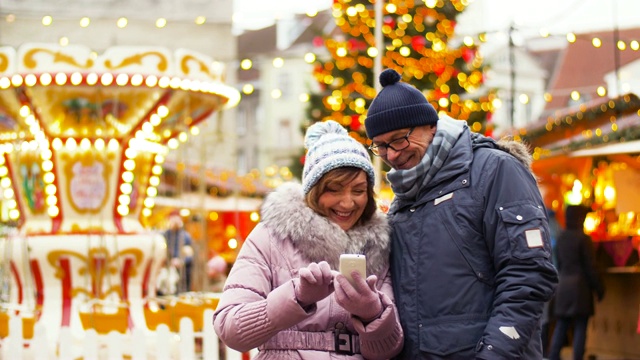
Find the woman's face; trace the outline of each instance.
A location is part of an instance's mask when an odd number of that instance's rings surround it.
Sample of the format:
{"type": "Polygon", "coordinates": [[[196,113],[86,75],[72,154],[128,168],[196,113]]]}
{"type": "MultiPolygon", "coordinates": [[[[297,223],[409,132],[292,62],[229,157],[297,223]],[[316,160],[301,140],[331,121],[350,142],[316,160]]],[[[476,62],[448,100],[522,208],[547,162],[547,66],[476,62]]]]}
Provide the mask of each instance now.
{"type": "Polygon", "coordinates": [[[321,212],[328,218],[346,231],[353,227],[358,222],[364,211],[368,201],[367,192],[368,185],[366,173],[361,170],[356,177],[341,183],[337,182],[332,182],[328,183],[324,191],[318,199],[318,204],[321,212]]]}

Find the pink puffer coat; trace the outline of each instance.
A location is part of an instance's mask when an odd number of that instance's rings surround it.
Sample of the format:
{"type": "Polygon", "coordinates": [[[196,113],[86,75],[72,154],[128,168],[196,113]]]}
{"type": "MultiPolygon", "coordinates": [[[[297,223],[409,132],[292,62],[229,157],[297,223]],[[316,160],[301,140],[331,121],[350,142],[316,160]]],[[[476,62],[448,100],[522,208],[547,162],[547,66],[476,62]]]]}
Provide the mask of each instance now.
{"type": "Polygon", "coordinates": [[[247,238],[225,284],[223,294],[214,316],[215,331],[227,346],[243,352],[255,348],[260,350],[257,359],[387,359],[399,353],[403,344],[403,333],[397,316],[388,268],[389,250],[388,225],[384,214],[378,212],[365,226],[356,226],[347,232],[309,208],[304,203],[302,189],[299,184],[285,184],[267,197],[262,209],[262,220],[247,238]],[[339,256],[343,253],[366,253],[368,275],[376,274],[384,310],[379,318],[365,325],[338,305],[333,294],[318,303],[315,309],[308,314],[296,301],[292,279],[298,277],[298,270],[312,262],[328,261],[334,271],[338,269],[339,256]],[[342,351],[336,352],[336,345],[342,351]]]}

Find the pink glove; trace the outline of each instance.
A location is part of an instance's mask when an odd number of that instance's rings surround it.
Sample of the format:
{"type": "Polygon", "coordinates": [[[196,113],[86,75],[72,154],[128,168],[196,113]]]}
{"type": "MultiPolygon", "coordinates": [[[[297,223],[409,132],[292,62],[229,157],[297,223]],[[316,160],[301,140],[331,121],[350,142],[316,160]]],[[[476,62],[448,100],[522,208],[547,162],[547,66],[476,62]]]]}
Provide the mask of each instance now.
{"type": "Polygon", "coordinates": [[[353,271],[352,276],[354,280],[354,286],[352,286],[344,275],[340,274],[336,275],[334,283],[336,300],[345,310],[358,317],[364,322],[369,322],[374,320],[380,316],[384,310],[382,304],[381,300],[375,285],[378,278],[374,275],[369,276],[365,281],[361,275],[357,271],[353,271]]]}
{"type": "Polygon", "coordinates": [[[326,261],[321,261],[319,264],[311,263],[305,268],[301,268],[299,271],[299,278],[294,279],[295,296],[302,307],[306,307],[315,303],[327,297],[334,291],[333,280],[333,275],[330,266],[326,261]]]}

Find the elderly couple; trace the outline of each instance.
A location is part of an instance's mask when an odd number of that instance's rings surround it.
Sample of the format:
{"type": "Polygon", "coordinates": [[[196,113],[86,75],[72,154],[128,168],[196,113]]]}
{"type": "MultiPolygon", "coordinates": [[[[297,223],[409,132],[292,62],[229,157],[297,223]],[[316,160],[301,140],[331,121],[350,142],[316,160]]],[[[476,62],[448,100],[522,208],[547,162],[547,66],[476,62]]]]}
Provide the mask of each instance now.
{"type": "Polygon", "coordinates": [[[465,122],[438,115],[419,90],[401,81],[398,73],[388,68],[380,76],[381,90],[370,106],[364,127],[372,144],[369,149],[393,169],[386,175],[396,196],[386,216],[378,210],[373,189],[375,173],[368,152],[335,121],[317,123],[308,128],[305,138],[306,155],[302,184],[285,184],[268,195],[261,210],[262,219],[245,242],[230,273],[214,317],[214,329],[226,345],[239,351],[260,350],[256,359],[542,359],[540,319],[545,302],[552,296],[558,277],[550,258],[549,231],[545,209],[531,169],[529,153],[521,143],[494,140],[471,132],[465,122]],[[366,254],[366,276],[353,272],[353,285],[338,270],[339,256],[344,253],[366,254]]]}

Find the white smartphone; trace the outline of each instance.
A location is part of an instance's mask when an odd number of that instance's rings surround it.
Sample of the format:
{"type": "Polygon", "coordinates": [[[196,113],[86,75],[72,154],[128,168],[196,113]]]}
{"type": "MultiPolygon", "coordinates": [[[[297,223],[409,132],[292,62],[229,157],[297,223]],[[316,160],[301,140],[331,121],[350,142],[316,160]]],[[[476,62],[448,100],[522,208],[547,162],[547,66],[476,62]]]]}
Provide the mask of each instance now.
{"type": "Polygon", "coordinates": [[[340,273],[344,275],[349,281],[354,286],[354,281],[352,278],[351,274],[355,269],[359,272],[362,277],[366,279],[366,256],[362,254],[342,254],[340,257],[339,269],[340,273]]]}

